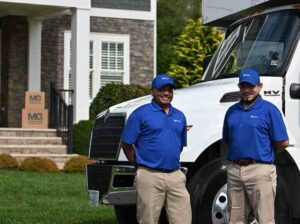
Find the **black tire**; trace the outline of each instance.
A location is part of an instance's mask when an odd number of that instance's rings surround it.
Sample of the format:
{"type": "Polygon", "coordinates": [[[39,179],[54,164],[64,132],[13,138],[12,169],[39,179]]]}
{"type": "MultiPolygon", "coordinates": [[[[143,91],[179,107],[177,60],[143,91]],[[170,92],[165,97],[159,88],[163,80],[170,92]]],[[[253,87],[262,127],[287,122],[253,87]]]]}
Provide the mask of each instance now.
{"type": "MultiPolygon", "coordinates": [[[[115,213],[117,220],[119,224],[138,224],[136,217],[136,205],[130,205],[126,206],[114,206],[115,213]]],[[[165,209],[163,207],[161,214],[159,224],[168,224],[168,221],[166,215],[165,209]]]]}
{"type": "Polygon", "coordinates": [[[275,208],[275,216],[276,224],[293,224],[292,217],[292,210],[290,196],[286,183],[280,174],[277,173],[277,187],[276,191],[275,208]]]}
{"type": "Polygon", "coordinates": [[[220,189],[225,185],[227,180],[226,172],[226,168],[220,158],[209,163],[197,172],[188,183],[187,187],[189,191],[191,199],[192,213],[192,224],[212,224],[212,206],[215,196],[220,189]]]}
{"type": "Polygon", "coordinates": [[[128,205],[126,206],[114,206],[115,213],[117,220],[119,224],[138,224],[136,217],[136,206],[134,205],[128,205]]]}
{"type": "MultiPolygon", "coordinates": [[[[216,159],[206,165],[195,174],[190,181],[187,186],[191,197],[191,202],[193,218],[192,224],[213,224],[212,216],[212,212],[213,202],[216,196],[220,189],[226,185],[227,179],[226,170],[226,166],[223,159],[216,159]]],[[[275,205],[275,214],[276,224],[292,224],[291,213],[291,206],[289,198],[289,193],[286,185],[283,178],[278,174],[277,183],[277,191],[275,205]]],[[[222,219],[226,221],[226,213],[217,213],[219,214],[214,214],[216,219],[222,220],[222,219]]],[[[227,203],[227,198],[223,197],[223,203],[227,203]]]]}

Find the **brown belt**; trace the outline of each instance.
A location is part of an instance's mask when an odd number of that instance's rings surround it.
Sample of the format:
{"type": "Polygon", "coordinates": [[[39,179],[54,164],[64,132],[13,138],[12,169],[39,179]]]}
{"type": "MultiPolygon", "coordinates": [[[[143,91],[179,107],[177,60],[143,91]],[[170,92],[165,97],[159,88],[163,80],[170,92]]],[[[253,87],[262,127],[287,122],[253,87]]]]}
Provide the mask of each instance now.
{"type": "Polygon", "coordinates": [[[156,168],[152,168],[144,165],[139,164],[138,166],[141,167],[143,167],[150,170],[157,171],[164,173],[171,173],[175,171],[179,170],[179,168],[171,169],[156,168]]]}
{"type": "Polygon", "coordinates": [[[255,160],[251,159],[243,159],[239,160],[233,160],[232,162],[235,164],[242,166],[247,166],[251,164],[257,163],[255,160]]]}

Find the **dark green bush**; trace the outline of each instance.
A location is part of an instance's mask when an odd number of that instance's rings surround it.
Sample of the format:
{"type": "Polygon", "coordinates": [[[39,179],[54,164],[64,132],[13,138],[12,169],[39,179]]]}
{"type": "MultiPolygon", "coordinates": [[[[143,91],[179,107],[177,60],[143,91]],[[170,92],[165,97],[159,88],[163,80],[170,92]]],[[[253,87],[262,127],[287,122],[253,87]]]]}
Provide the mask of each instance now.
{"type": "Polygon", "coordinates": [[[74,136],[73,140],[74,146],[74,153],[76,153],[82,155],[88,155],[88,152],[90,137],[91,132],[94,125],[94,121],[92,120],[81,120],[83,121],[79,121],[76,125],[75,123],[73,131],[74,136]]]}
{"type": "Polygon", "coordinates": [[[21,162],[20,169],[20,170],[34,172],[58,172],[59,170],[55,162],[51,160],[46,158],[36,157],[29,157],[31,158],[27,158],[21,162]]]}
{"type": "Polygon", "coordinates": [[[18,168],[18,162],[15,158],[8,154],[0,154],[0,169],[14,169],[18,168]]]}
{"type": "Polygon", "coordinates": [[[94,161],[89,159],[87,156],[77,156],[70,158],[65,164],[63,170],[68,173],[75,172],[85,172],[85,168],[87,164],[93,163],[94,161]]]}
{"type": "Polygon", "coordinates": [[[97,114],[113,105],[132,99],[146,95],[150,94],[150,88],[132,84],[128,85],[116,83],[111,83],[106,85],[99,91],[97,95],[93,100],[90,107],[90,119],[92,120],[96,118],[97,114]]]}

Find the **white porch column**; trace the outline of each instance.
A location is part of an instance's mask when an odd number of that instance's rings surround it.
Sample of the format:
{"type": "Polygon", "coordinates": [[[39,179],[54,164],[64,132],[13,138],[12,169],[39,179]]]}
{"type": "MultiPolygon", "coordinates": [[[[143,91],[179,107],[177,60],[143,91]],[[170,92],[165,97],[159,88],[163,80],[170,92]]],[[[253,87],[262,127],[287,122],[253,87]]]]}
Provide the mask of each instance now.
{"type": "Polygon", "coordinates": [[[78,122],[80,120],[87,120],[89,117],[89,102],[90,104],[89,95],[89,45],[90,23],[89,9],[74,9],[72,12],[72,23],[71,27],[72,31],[72,42],[71,53],[72,57],[71,72],[71,77],[72,89],[74,89],[73,99],[74,111],[74,122],[78,122]]]}
{"type": "Polygon", "coordinates": [[[28,75],[28,91],[39,92],[41,89],[41,45],[42,25],[42,21],[40,20],[29,20],[29,59],[28,66],[29,64],[28,75]]]}

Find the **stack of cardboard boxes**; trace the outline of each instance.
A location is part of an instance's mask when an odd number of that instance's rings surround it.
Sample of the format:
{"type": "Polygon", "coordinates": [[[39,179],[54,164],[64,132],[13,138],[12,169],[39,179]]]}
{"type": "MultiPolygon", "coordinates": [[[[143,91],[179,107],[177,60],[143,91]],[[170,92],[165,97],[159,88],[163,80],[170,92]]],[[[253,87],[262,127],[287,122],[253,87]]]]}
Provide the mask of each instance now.
{"type": "Polygon", "coordinates": [[[48,128],[48,110],[45,109],[45,92],[26,92],[25,95],[25,107],[22,111],[22,128],[45,129],[48,128]]]}

